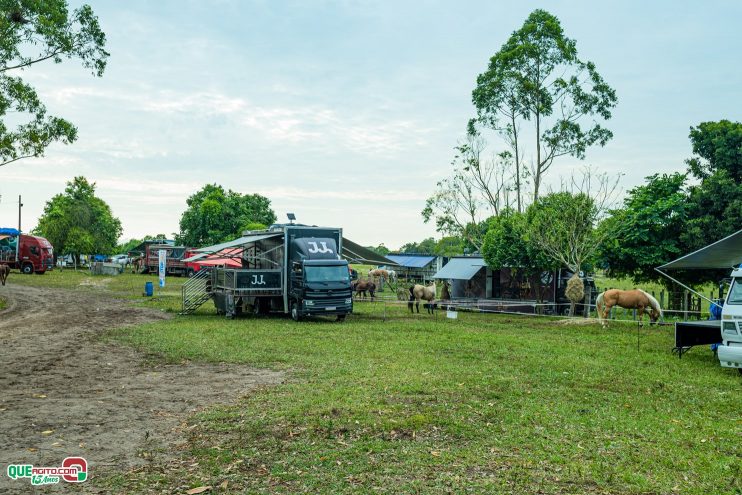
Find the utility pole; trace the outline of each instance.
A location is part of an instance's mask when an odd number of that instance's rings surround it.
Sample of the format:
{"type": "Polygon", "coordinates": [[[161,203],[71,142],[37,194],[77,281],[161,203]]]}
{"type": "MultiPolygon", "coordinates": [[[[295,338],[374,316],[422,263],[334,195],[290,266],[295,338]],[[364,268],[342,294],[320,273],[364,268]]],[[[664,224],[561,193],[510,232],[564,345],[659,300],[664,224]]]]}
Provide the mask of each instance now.
{"type": "Polygon", "coordinates": [[[19,195],[18,208],[18,230],[20,233],[21,229],[21,209],[23,205],[21,201],[21,195],[19,195]]]}

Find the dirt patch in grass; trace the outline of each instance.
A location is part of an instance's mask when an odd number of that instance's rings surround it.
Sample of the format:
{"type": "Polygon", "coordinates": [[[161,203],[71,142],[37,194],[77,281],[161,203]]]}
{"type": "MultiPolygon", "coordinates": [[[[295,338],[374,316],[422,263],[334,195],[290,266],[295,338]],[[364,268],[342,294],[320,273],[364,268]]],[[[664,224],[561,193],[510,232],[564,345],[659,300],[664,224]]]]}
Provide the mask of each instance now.
{"type": "MultiPolygon", "coordinates": [[[[6,286],[7,307],[0,312],[0,375],[2,382],[0,401],[0,464],[18,463],[57,466],[64,457],[78,455],[86,458],[90,464],[91,482],[79,487],[95,491],[95,472],[125,470],[160,457],[178,455],[178,445],[186,441],[180,429],[188,415],[216,403],[228,404],[262,385],[280,383],[283,379],[282,373],[236,365],[183,363],[167,364],[151,359],[131,348],[103,341],[97,337],[107,330],[171,317],[162,311],[133,307],[107,293],[15,286],[6,286]]],[[[0,491],[31,489],[29,480],[11,480],[4,476],[0,480],[0,491]]]]}

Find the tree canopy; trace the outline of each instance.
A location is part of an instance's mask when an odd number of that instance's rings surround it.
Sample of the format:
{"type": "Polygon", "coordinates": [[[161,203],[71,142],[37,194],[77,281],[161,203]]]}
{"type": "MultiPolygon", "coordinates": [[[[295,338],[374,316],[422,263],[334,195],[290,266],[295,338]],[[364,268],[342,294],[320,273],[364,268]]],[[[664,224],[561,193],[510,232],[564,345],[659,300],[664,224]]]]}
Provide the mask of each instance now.
{"type": "Polygon", "coordinates": [[[34,233],[42,236],[51,242],[58,254],[72,254],[78,262],[80,254],[112,254],[117,245],[117,241],[123,231],[120,220],[113,216],[109,205],[95,195],[96,184],[88,182],[85,177],[79,176],[68,182],[64,192],[56,195],[47,202],[34,233]]]}
{"type": "Polygon", "coordinates": [[[653,268],[684,254],[680,238],[685,226],[687,211],[686,175],[681,173],[657,175],[647,176],[647,184],[635,187],[629,191],[624,199],[622,208],[612,211],[610,216],[598,228],[605,233],[598,254],[601,266],[609,269],[612,277],[630,277],[637,283],[659,280],[659,275],[653,268]]]}
{"type": "MultiPolygon", "coordinates": [[[[613,233],[603,241],[600,252],[601,263],[617,276],[631,276],[636,282],[655,281],[667,282],[654,268],[673,259],[696,250],[742,229],[742,123],[723,120],[718,122],[705,122],[691,128],[689,136],[694,155],[686,161],[687,173],[648,176],[646,184],[630,190],[622,208],[614,211],[600,228],[613,233]]],[[[715,281],[726,273],[706,270],[695,270],[674,274],[678,279],[691,284],[715,281]]]]}
{"type": "Polygon", "coordinates": [[[180,233],[177,238],[178,242],[188,246],[197,247],[214,244],[233,239],[241,235],[244,230],[255,230],[276,222],[276,216],[270,205],[270,200],[258,194],[243,194],[230,190],[225,191],[222,186],[215,184],[208,184],[189,197],[186,202],[188,207],[182,215],[180,222],[180,233]]]}
{"type": "Polygon", "coordinates": [[[91,7],[84,5],[70,13],[66,0],[0,0],[0,125],[0,166],[25,158],[42,156],[46,148],[53,142],[72,143],[77,139],[77,130],[73,124],[61,118],[48,115],[45,106],[32,86],[27,83],[17,74],[35,64],[50,60],[59,64],[65,59],[77,59],[96,76],[101,76],[105,70],[108,54],[105,50],[105,36],[91,7]]]}

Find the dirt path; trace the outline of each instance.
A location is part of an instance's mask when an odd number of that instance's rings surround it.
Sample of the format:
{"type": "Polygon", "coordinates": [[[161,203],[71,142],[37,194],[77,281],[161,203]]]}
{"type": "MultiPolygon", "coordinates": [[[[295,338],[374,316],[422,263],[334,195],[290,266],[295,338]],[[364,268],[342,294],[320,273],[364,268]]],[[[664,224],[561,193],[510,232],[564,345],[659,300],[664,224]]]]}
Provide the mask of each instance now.
{"type": "Polygon", "coordinates": [[[94,479],[96,469],[121,470],[143,462],[142,453],[168,449],[185,439],[177,428],[190,413],[215,403],[229,403],[259,385],[280,383],[283,374],[244,366],[199,364],[169,365],[153,365],[144,361],[144,356],[131,348],[98,341],[96,336],[107,329],[168,318],[165,313],[143,308],[135,308],[107,294],[7,285],[3,291],[9,306],[0,313],[0,470],[0,492],[33,493],[29,480],[10,480],[6,475],[6,465],[23,463],[57,467],[66,456],[83,456],[90,464],[91,481],[74,487],[95,492],[94,479]]]}

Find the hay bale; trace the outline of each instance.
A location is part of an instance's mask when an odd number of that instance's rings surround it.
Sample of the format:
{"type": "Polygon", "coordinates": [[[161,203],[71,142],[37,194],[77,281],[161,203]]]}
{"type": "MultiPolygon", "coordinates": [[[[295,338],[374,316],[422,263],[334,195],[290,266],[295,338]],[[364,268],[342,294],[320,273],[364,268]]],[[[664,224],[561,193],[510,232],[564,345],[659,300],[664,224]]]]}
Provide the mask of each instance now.
{"type": "Polygon", "coordinates": [[[569,300],[574,303],[578,303],[583,301],[585,296],[584,289],[584,282],[576,272],[567,282],[567,287],[565,293],[569,300]]]}

